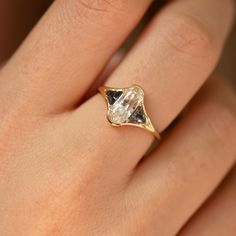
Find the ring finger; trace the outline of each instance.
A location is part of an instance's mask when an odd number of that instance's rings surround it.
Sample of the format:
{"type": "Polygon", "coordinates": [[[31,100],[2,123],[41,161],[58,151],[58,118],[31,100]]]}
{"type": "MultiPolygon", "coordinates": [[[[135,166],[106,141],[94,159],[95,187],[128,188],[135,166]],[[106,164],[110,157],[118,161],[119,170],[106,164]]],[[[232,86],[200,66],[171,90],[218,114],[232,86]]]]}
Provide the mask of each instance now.
{"type": "MultiPolygon", "coordinates": [[[[151,23],[132,50],[117,69],[107,81],[107,85],[113,87],[124,87],[135,83],[141,85],[146,92],[147,109],[155,125],[159,131],[164,130],[182,109],[206,79],[214,67],[219,55],[231,23],[233,14],[231,1],[225,1],[203,0],[197,1],[179,0],[170,3],[151,23]],[[211,10],[211,15],[217,17],[210,17],[208,13],[211,10]]],[[[89,140],[93,140],[93,143],[100,143],[102,157],[112,156],[115,158],[107,158],[115,163],[118,158],[122,170],[125,171],[132,169],[140,159],[152,141],[152,137],[143,133],[143,130],[135,129],[132,127],[122,127],[123,130],[113,128],[105,121],[105,104],[99,94],[92,98],[75,112],[70,123],[73,128],[75,123],[79,130],[83,130],[82,127],[86,127],[86,133],[89,134],[89,140]]]]}

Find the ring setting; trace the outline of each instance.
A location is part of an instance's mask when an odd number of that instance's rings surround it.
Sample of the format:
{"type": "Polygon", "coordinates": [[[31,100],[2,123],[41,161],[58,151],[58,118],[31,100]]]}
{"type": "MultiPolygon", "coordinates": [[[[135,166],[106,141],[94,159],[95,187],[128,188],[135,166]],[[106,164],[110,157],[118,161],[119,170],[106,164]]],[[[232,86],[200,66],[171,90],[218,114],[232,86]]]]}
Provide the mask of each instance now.
{"type": "Polygon", "coordinates": [[[113,88],[104,86],[100,86],[98,90],[102,94],[106,101],[107,105],[107,118],[110,123],[115,126],[131,125],[142,128],[150,132],[160,141],[160,135],[158,131],[154,127],[151,120],[147,114],[144,103],[144,90],[138,85],[134,85],[129,87],[123,88],[113,88]]]}

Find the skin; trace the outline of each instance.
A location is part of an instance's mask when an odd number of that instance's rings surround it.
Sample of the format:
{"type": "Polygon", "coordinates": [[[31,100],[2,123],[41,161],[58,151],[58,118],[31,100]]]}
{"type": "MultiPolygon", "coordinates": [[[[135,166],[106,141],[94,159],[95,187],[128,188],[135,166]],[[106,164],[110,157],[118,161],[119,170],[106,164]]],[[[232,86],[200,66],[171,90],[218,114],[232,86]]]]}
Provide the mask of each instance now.
{"type": "Polygon", "coordinates": [[[143,130],[133,127],[113,128],[106,120],[106,104],[99,94],[88,96],[99,74],[122,42],[136,25],[152,1],[142,0],[119,1],[57,0],[51,6],[11,58],[5,62],[0,71],[0,235],[9,236],[29,236],[128,235],[155,235],[172,236],[204,235],[234,236],[236,232],[235,224],[236,210],[234,202],[236,181],[234,164],[236,159],[236,120],[235,93],[227,83],[215,75],[210,81],[205,82],[213,70],[219,58],[233,20],[233,1],[229,0],[220,1],[208,0],[178,0],[169,2],[161,11],[156,14],[127,55],[106,80],[104,84],[114,87],[123,87],[138,83],[145,91],[146,108],[155,126],[160,132],[165,130],[181,112],[178,123],[164,136],[160,144],[150,153],[144,156],[153,141],[153,137],[143,130]]]}

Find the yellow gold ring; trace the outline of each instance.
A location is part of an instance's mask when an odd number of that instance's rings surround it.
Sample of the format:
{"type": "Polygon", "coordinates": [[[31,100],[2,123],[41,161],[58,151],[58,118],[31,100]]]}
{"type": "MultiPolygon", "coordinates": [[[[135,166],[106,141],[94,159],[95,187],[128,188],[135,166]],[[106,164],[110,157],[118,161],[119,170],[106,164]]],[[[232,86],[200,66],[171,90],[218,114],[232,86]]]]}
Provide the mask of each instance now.
{"type": "Polygon", "coordinates": [[[115,126],[131,125],[142,128],[150,132],[160,141],[160,135],[158,131],[154,127],[151,120],[147,114],[144,103],[144,91],[141,87],[137,85],[133,85],[133,86],[125,88],[113,88],[104,86],[100,86],[98,90],[102,94],[105,99],[107,103],[107,118],[110,123],[115,126]]]}

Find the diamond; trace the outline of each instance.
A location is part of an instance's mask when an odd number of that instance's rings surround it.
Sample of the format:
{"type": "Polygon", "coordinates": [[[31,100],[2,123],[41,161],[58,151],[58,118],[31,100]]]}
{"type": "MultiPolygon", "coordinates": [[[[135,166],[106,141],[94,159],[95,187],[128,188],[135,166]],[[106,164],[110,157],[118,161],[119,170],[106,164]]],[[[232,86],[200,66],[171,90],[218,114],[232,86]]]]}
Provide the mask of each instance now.
{"type": "MultiPolygon", "coordinates": [[[[113,104],[110,104],[108,115],[109,120],[114,123],[119,125],[129,121],[129,119],[136,109],[140,106],[143,101],[143,92],[141,88],[136,86],[135,87],[131,87],[123,90],[123,92],[116,100],[113,104]]],[[[140,117],[139,120],[141,119],[140,117]]]]}
{"type": "Polygon", "coordinates": [[[110,90],[106,92],[106,94],[108,101],[110,105],[113,105],[116,101],[122,94],[124,92],[120,91],[114,91],[110,90]]]}
{"type": "Polygon", "coordinates": [[[140,124],[144,124],[146,121],[146,116],[144,110],[142,106],[138,106],[131,116],[129,117],[129,121],[132,123],[140,124]]]}

